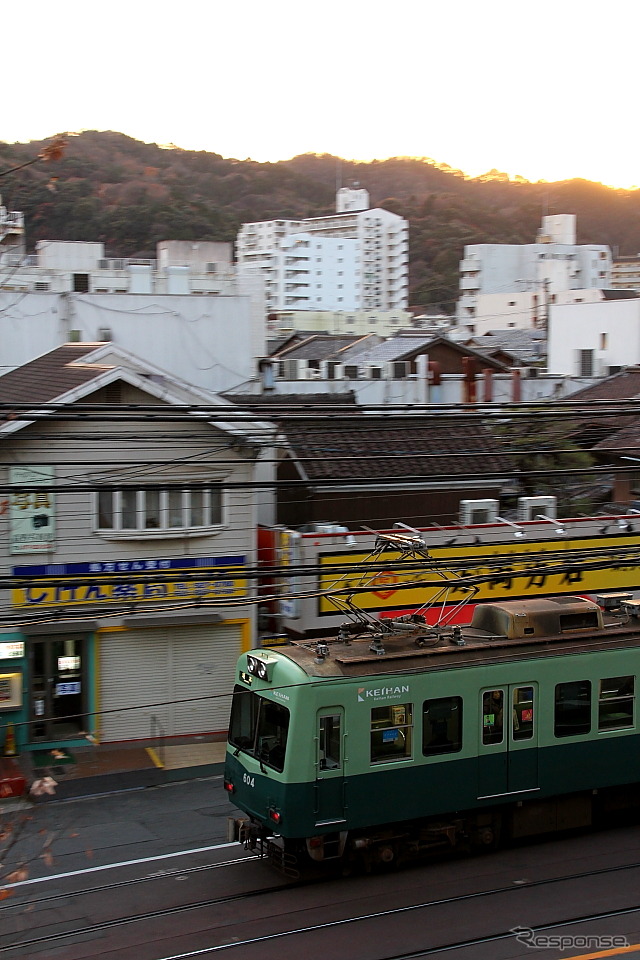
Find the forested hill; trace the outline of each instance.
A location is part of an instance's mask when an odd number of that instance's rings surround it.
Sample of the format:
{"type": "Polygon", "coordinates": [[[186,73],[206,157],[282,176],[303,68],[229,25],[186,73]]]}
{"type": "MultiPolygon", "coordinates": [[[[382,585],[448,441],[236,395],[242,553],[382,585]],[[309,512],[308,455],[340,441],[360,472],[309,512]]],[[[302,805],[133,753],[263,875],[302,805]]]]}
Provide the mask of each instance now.
{"type": "MultiPolygon", "coordinates": [[[[399,158],[360,164],[325,155],[304,155],[272,164],[224,158],[217,154],[142,143],[117,132],[89,131],[69,137],[63,158],[50,163],[38,162],[0,178],[0,189],[5,207],[25,212],[29,249],[40,239],[103,240],[109,256],[154,256],[156,242],[167,239],[234,240],[240,223],[264,219],[309,217],[334,213],[336,184],[351,185],[356,181],[370,192],[372,206],[381,206],[405,216],[410,222],[410,303],[416,309],[436,304],[451,311],[458,292],[458,266],[465,243],[533,243],[543,214],[576,213],[579,243],[608,243],[617,254],[637,254],[640,250],[640,190],[616,190],[580,179],[556,183],[513,181],[495,171],[474,180],[427,159],[399,158]]],[[[0,173],[35,158],[44,144],[33,142],[26,144],[0,144],[0,173]]]]}

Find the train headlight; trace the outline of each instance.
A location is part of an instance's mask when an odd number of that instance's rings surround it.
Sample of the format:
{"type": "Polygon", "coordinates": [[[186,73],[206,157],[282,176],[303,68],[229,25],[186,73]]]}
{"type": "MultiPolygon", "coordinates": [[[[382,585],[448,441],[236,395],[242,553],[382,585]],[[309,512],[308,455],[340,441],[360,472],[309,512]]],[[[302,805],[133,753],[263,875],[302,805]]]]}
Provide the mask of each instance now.
{"type": "Polygon", "coordinates": [[[273,663],[262,658],[249,655],[247,658],[247,670],[250,675],[255,676],[264,681],[270,681],[273,669],[273,663]]]}

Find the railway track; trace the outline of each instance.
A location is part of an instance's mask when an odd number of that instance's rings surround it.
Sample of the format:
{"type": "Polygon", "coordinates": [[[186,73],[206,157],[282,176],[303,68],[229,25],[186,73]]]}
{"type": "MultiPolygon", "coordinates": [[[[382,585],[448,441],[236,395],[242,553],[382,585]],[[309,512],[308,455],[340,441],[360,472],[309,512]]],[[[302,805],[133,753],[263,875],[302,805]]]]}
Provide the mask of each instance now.
{"type": "MultiPolygon", "coordinates": [[[[625,878],[624,888],[631,891],[640,889],[640,860],[631,863],[500,885],[455,896],[435,898],[382,910],[290,926],[292,904],[279,904],[277,913],[269,912],[270,921],[286,918],[287,927],[245,937],[228,938],[229,925],[226,918],[216,926],[214,917],[209,929],[211,935],[219,940],[221,931],[225,936],[224,942],[161,956],[156,960],[173,960],[213,954],[226,950],[251,949],[294,939],[303,941],[311,935],[349,928],[351,937],[357,940],[365,926],[381,922],[401,924],[408,916],[449,907],[467,907],[483,899],[530,896],[532,890],[602,879],[625,878]],[[638,871],[638,878],[632,878],[633,871],[638,871]]],[[[53,946],[100,937],[101,953],[107,953],[102,935],[117,928],[156,922],[161,919],[200,914],[204,911],[233,904],[247,904],[262,898],[316,884],[316,880],[310,882],[263,887],[119,916],[67,930],[26,937],[15,943],[0,945],[0,954],[29,956],[44,946],[53,946]]],[[[501,928],[481,936],[456,939],[402,952],[377,954],[374,960],[398,960],[463,950],[514,938],[514,928],[501,928]]],[[[131,880],[100,885],[72,894],[79,898],[127,889],[132,885],[189,876],[253,861],[258,858],[243,858],[217,864],[165,871],[131,880]]],[[[640,905],[630,904],[614,909],[568,915],[538,926],[536,930],[552,930],[571,925],[640,914],[640,905]]],[[[58,894],[48,897],[21,901],[15,908],[38,907],[47,908],[70,895],[58,894]]],[[[247,923],[253,926],[260,922],[245,912],[247,923]]],[[[6,900],[0,911],[0,921],[10,907],[6,900]]]]}

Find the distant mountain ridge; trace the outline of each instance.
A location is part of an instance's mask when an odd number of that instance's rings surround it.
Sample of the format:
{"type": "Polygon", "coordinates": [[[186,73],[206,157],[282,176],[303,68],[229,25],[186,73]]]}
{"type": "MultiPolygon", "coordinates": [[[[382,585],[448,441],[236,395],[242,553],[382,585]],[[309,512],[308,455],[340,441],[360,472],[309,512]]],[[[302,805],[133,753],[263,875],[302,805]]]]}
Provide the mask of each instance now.
{"type": "MultiPolygon", "coordinates": [[[[543,214],[576,213],[579,243],[606,243],[618,254],[637,254],[640,250],[640,190],[615,189],[580,179],[553,183],[511,180],[497,171],[473,179],[428,159],[399,158],[359,163],[325,155],[302,155],[275,164],[225,158],[217,154],[148,144],[113,131],[87,131],[69,136],[64,158],[52,164],[39,163],[0,178],[4,206],[25,212],[29,247],[41,239],[103,241],[109,256],[154,256],[158,240],[234,240],[241,223],[248,221],[314,217],[334,213],[336,185],[358,183],[370,192],[372,206],[381,206],[407,217],[410,223],[410,304],[417,309],[435,305],[451,312],[458,294],[458,265],[466,243],[533,243],[543,214]]],[[[0,145],[0,173],[37,155],[42,142],[0,145]]]]}

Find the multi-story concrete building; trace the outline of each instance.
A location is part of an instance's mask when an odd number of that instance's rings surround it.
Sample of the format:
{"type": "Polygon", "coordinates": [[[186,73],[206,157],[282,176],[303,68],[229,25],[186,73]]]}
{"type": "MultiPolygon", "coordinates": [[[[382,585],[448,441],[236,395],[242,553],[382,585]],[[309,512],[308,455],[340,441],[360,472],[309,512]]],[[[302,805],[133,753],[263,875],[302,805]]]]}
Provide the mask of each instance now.
{"type": "Polygon", "coordinates": [[[231,243],[168,241],[158,243],[156,259],[106,257],[102,242],[39,241],[33,254],[26,254],[23,215],[0,206],[0,335],[3,344],[1,365],[3,372],[25,364],[38,355],[67,342],[112,341],[185,380],[208,390],[225,390],[256,375],[256,358],[266,354],[264,290],[261,277],[235,271],[231,243]]]}
{"type": "Polygon", "coordinates": [[[460,264],[460,295],[457,312],[458,324],[468,327],[470,333],[480,335],[493,327],[544,328],[547,324],[549,305],[556,302],[586,301],[593,298],[591,291],[607,288],[611,282],[612,256],[609,246],[596,244],[576,245],[576,215],[543,216],[541,229],[534,244],[482,244],[465,246],[464,257],[460,264]]]}
{"type": "Polygon", "coordinates": [[[620,256],[614,258],[612,266],[611,287],[614,289],[628,289],[640,291],[640,254],[633,256],[620,256]]]}
{"type": "Polygon", "coordinates": [[[576,378],[609,376],[626,367],[640,364],[640,298],[631,295],[625,299],[612,299],[597,303],[567,304],[552,307],[549,327],[547,365],[550,373],[568,375],[576,378]]]}
{"type": "Polygon", "coordinates": [[[313,311],[392,311],[406,308],[408,295],[408,225],[405,219],[384,209],[368,207],[369,198],[366,190],[343,188],[337,192],[336,215],[302,220],[277,220],[244,224],[238,234],[236,251],[239,271],[259,273],[265,278],[267,312],[308,310],[313,311]]]}
{"type": "Polygon", "coordinates": [[[4,255],[10,253],[15,254],[21,257],[25,255],[25,237],[24,216],[21,212],[13,211],[9,211],[2,203],[2,198],[0,194],[0,262],[4,255]]]}

